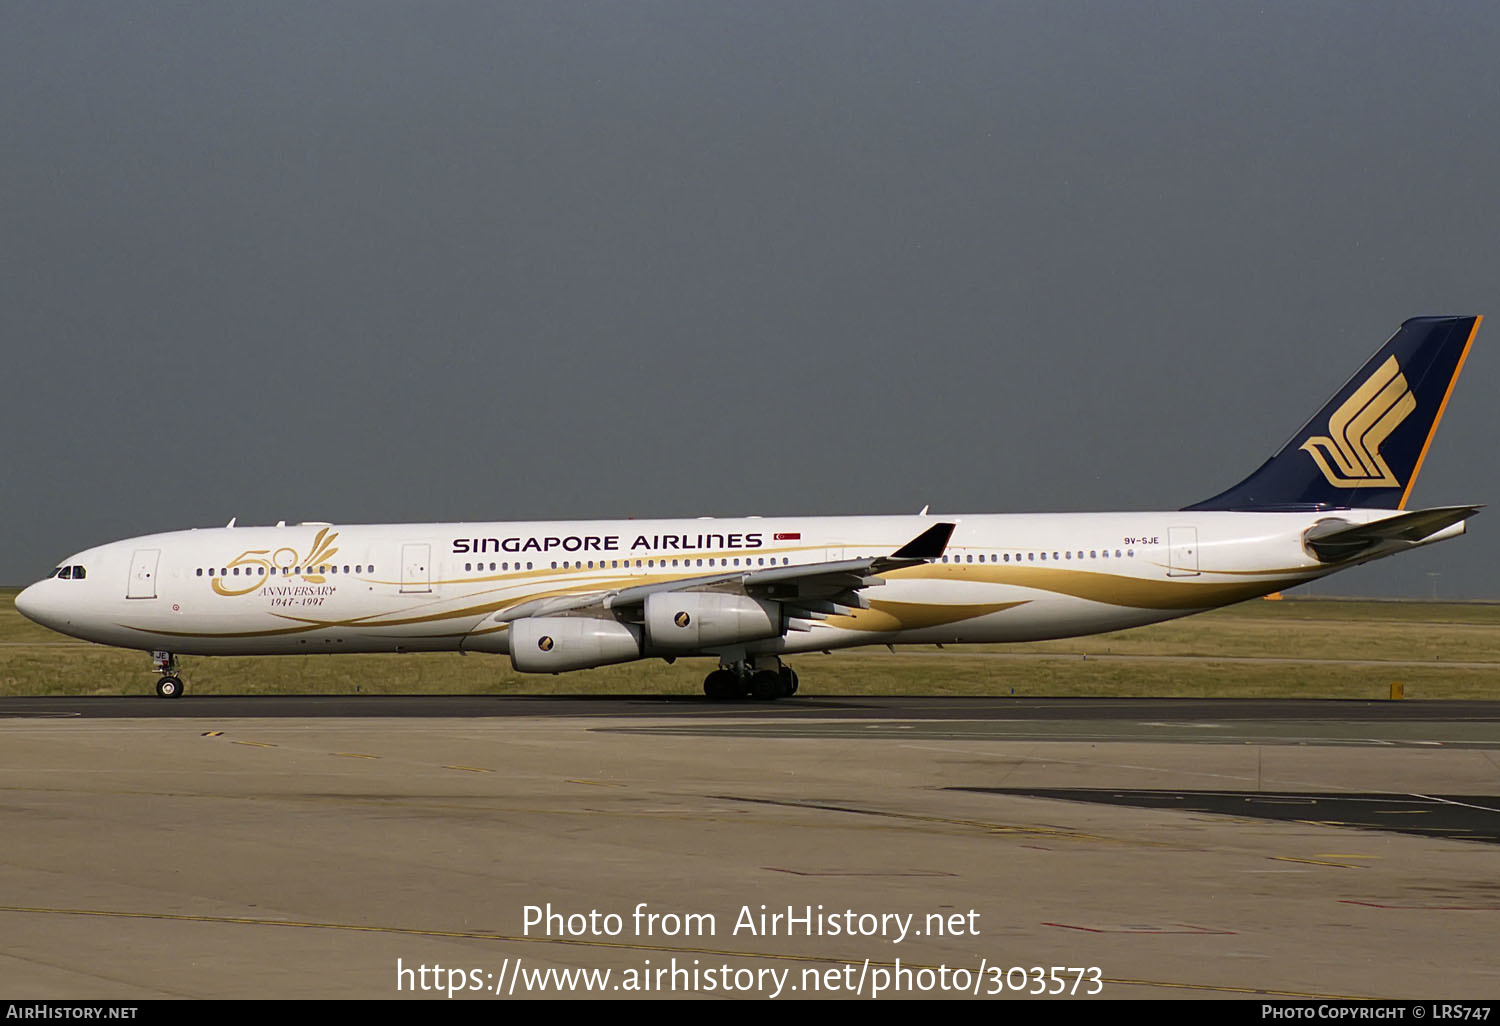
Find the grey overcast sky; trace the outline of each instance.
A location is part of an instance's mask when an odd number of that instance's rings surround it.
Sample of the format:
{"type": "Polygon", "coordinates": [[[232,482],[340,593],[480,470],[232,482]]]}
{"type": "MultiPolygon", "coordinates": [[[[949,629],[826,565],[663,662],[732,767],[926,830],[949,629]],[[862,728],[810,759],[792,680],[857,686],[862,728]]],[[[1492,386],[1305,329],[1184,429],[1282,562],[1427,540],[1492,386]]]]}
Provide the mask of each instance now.
{"type": "MultiPolygon", "coordinates": [[[[1412,500],[1425,505],[1497,500],[1496,399],[1500,361],[1500,6],[1490,2],[821,2],[25,3],[0,4],[0,396],[9,425],[0,509],[0,582],[26,583],[83,546],[156,530],[290,519],[350,522],[674,515],[1177,508],[1232,484],[1270,454],[1410,315],[1489,313],[1412,500]]],[[[1491,510],[1461,539],[1321,583],[1320,593],[1430,594],[1500,598],[1500,510],[1491,510]]]]}

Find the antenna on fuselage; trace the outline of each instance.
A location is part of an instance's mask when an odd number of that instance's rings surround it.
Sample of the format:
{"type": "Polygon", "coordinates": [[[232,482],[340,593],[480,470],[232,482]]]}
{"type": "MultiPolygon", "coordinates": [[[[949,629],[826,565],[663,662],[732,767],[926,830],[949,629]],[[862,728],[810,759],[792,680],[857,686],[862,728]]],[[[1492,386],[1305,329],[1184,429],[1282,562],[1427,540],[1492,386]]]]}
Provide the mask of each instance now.
{"type": "Polygon", "coordinates": [[[226,526],[228,528],[233,528],[236,526],[237,516],[236,516],[231,518],[231,519],[226,526]]]}

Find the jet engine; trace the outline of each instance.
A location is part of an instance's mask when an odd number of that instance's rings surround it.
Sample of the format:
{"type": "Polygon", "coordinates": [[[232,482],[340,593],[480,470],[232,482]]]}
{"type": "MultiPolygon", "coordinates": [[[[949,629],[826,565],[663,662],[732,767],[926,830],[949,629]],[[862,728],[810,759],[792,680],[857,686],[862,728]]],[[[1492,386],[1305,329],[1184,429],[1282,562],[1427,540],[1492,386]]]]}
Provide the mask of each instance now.
{"type": "Polygon", "coordinates": [[[609,619],[584,616],[525,617],[510,624],[510,653],[513,666],[518,672],[537,673],[553,673],[589,668],[634,660],[642,657],[641,630],[638,626],[609,619]]]}
{"type": "Polygon", "coordinates": [[[741,643],[780,636],[785,628],[779,603],[754,598],[747,595],[714,592],[668,591],[647,595],[644,605],[644,620],[647,637],[653,650],[672,651],[688,651],[741,643]]]}

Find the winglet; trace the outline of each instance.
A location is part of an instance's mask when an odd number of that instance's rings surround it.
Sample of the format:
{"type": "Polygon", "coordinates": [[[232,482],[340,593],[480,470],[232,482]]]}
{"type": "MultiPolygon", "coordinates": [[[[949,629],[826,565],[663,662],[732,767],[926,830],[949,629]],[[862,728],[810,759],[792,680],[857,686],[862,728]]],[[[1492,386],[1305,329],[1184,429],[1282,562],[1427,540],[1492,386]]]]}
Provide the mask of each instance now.
{"type": "Polygon", "coordinates": [[[944,522],[936,524],[911,540],[891,555],[890,559],[928,560],[937,559],[943,555],[956,524],[944,522]]]}

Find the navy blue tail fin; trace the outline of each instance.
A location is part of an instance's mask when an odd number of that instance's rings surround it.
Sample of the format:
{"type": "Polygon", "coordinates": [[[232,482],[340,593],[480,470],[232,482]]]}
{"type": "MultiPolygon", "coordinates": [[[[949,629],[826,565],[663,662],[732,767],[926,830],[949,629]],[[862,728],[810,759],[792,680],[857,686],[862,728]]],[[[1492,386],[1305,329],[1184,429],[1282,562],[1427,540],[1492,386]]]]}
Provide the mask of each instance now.
{"type": "Polygon", "coordinates": [[[1403,509],[1480,322],[1480,316],[1414,318],[1403,323],[1398,331],[1285,446],[1251,475],[1229,489],[1185,509],[1194,510],[1283,510],[1352,507],[1403,509]]]}

